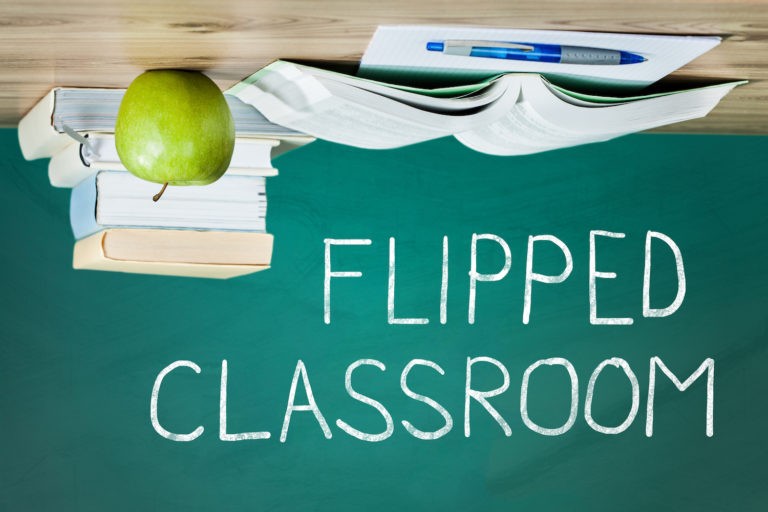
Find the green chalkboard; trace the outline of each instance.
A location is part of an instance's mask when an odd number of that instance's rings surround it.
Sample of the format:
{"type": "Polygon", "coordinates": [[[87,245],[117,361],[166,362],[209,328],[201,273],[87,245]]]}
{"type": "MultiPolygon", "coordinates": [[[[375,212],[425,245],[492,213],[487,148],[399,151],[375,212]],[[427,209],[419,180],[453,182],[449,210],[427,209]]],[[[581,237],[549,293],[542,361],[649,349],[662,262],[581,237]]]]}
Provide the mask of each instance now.
{"type": "MultiPolygon", "coordinates": [[[[0,130],[0,212],[4,232],[0,261],[0,509],[5,510],[627,510],[763,510],[768,499],[766,381],[768,212],[766,208],[768,137],[637,135],[606,143],[517,158],[495,158],[474,153],[448,139],[391,151],[365,151],[319,142],[276,160],[281,176],[269,180],[268,228],[277,237],[271,270],[227,282],[72,270],[67,191],[48,186],[45,161],[23,162],[13,129],[0,130]],[[602,361],[621,357],[637,378],[638,399],[635,419],[618,434],[599,433],[584,419],[590,376],[602,361]],[[645,248],[648,231],[666,234],[681,254],[687,291],[678,309],[666,317],[643,317],[645,248]],[[529,236],[552,235],[568,247],[573,263],[570,275],[560,284],[532,283],[529,322],[523,323],[529,236]],[[510,436],[476,399],[469,397],[470,437],[465,436],[467,359],[481,357],[497,360],[509,372],[508,390],[487,400],[508,424],[510,436]],[[512,264],[503,280],[476,282],[474,323],[469,322],[472,234],[498,236],[509,248],[512,264]],[[284,442],[279,440],[298,360],[302,365],[331,436],[328,440],[312,411],[293,411],[284,442]],[[571,378],[563,366],[539,366],[527,378],[527,424],[521,414],[521,390],[527,367],[548,357],[567,359],[578,379],[575,421],[560,435],[543,435],[528,424],[554,429],[565,425],[572,407],[571,378]],[[384,434],[387,421],[376,408],[353,398],[345,388],[345,371],[361,358],[379,361],[352,370],[351,387],[383,406],[393,421],[391,436],[378,442],[360,440],[339,427],[337,419],[364,433],[384,434]],[[436,432],[447,424],[438,409],[404,394],[400,383],[402,370],[415,359],[430,360],[443,371],[417,364],[406,377],[409,390],[433,399],[451,417],[452,428],[437,439],[423,440],[409,433],[402,421],[423,432],[436,432]],[[596,275],[596,316],[633,319],[633,325],[595,325],[590,322],[590,231],[624,233],[623,239],[595,234],[595,272],[616,272],[615,280],[596,275]],[[202,372],[181,366],[166,375],[158,392],[158,423],[170,432],[185,434],[202,425],[204,433],[188,443],[166,439],[152,426],[151,393],[160,372],[175,361],[193,362],[202,372]],[[329,260],[332,271],[361,271],[361,278],[331,277],[330,323],[324,323],[325,239],[366,239],[371,245],[332,245],[329,260]],[[222,363],[227,360],[226,433],[270,432],[270,439],[227,441],[220,440],[222,363]],[[707,435],[708,368],[681,393],[653,358],[682,381],[712,359],[712,436],[707,435]],[[394,238],[394,318],[429,318],[428,325],[392,325],[388,320],[390,238],[394,238]],[[652,437],[647,435],[649,376],[655,374],[652,437]],[[443,237],[448,245],[447,280],[443,281],[443,237]],[[441,295],[445,295],[445,323],[441,323],[441,295]]],[[[594,383],[589,412],[595,425],[617,427],[632,411],[632,386],[622,370],[607,365],[594,383]]],[[[680,287],[673,250],[661,238],[651,238],[650,308],[662,309],[672,304],[680,287]]],[[[550,241],[534,243],[532,272],[557,276],[566,266],[563,251],[550,241]]],[[[499,273],[505,262],[502,243],[480,237],[476,242],[475,272],[485,275],[499,273]]],[[[489,392],[504,383],[500,368],[481,359],[472,366],[471,389],[489,392]]],[[[298,379],[294,405],[308,404],[302,379],[298,379]]]]}

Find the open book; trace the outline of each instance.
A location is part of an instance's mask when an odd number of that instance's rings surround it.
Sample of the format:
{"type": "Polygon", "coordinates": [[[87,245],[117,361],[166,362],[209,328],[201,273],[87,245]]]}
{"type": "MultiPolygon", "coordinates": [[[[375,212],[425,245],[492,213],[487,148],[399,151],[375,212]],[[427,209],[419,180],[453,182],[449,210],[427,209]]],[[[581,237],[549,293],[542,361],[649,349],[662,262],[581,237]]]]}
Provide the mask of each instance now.
{"type": "Polygon", "coordinates": [[[611,139],[622,135],[705,116],[732,89],[743,82],[735,82],[677,92],[627,98],[600,97],[576,93],[552,84],[538,74],[504,74],[476,84],[438,89],[424,89],[388,84],[283,61],[276,61],[225,92],[255,107],[272,122],[333,142],[370,149],[394,148],[451,135],[473,150],[495,155],[520,155],[611,139]]]}

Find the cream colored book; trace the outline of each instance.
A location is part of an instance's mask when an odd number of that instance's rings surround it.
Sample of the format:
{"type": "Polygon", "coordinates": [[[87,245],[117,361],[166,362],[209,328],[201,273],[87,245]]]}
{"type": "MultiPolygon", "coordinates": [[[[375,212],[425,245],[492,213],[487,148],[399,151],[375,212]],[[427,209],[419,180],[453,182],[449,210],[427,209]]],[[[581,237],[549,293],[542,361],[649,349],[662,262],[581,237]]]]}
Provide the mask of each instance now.
{"type": "Polygon", "coordinates": [[[73,268],[133,273],[225,279],[252,273],[269,268],[273,244],[273,236],[264,233],[153,229],[108,229],[78,241],[75,245],[73,259],[73,268]]]}

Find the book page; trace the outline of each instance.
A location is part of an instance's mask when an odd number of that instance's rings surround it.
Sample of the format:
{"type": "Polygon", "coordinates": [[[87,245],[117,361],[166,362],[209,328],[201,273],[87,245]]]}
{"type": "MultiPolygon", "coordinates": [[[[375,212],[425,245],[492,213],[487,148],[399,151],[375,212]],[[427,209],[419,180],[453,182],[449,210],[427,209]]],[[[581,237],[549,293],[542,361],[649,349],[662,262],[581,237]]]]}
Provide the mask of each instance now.
{"type": "Polygon", "coordinates": [[[192,186],[171,187],[158,202],[151,201],[152,194],[156,193],[157,185],[140,179],[125,171],[101,171],[96,176],[96,187],[95,216],[98,223],[107,226],[153,227],[225,230],[264,231],[267,205],[265,178],[256,176],[226,175],[215,182],[204,187],[192,186]]]}
{"type": "MultiPolygon", "coordinates": [[[[312,75],[289,63],[277,63],[260,72],[258,80],[245,87],[238,88],[235,93],[241,100],[254,106],[273,122],[307,133],[322,139],[363,148],[378,149],[399,147],[471,130],[494,121],[501,115],[499,110],[511,107],[516,100],[519,89],[518,80],[501,78],[491,86],[492,94],[490,103],[481,103],[482,108],[467,115],[448,115],[413,106],[423,97],[401,91],[401,95],[410,94],[409,104],[340,81],[312,75]]],[[[451,102],[457,100],[446,98],[428,98],[426,108],[434,107],[436,102],[451,102]]]]}
{"type": "Polygon", "coordinates": [[[456,135],[457,139],[472,149],[495,155],[519,155],[587,143],[607,140],[626,134],[705,116],[736,83],[681,92],[598,108],[574,104],[554,94],[541,78],[532,76],[523,81],[518,103],[499,120],[486,126],[456,135]]]}
{"type": "MultiPolygon", "coordinates": [[[[711,86],[701,87],[670,92],[661,92],[652,94],[633,96],[610,96],[590,94],[574,91],[549,83],[547,84],[553,92],[567,102],[579,105],[592,106],[599,107],[658,97],[689,91],[711,87],[719,87],[726,84],[719,84],[711,86]]],[[[732,82],[733,86],[742,85],[748,83],[747,79],[732,82]]]]}
{"type": "Polygon", "coordinates": [[[458,140],[473,150],[493,155],[506,156],[531,154],[554,149],[607,140],[625,134],[619,133],[586,135],[563,129],[541,117],[529,103],[523,101],[518,104],[497,121],[481,128],[454,135],[458,140]]]}
{"type": "Polygon", "coordinates": [[[104,256],[109,259],[121,261],[154,262],[239,265],[270,264],[273,242],[272,236],[263,233],[214,231],[131,229],[112,229],[106,231],[103,236],[102,248],[104,256]]]}
{"type": "Polygon", "coordinates": [[[484,107],[497,100],[506,90],[506,84],[495,79],[468,85],[463,87],[454,87],[435,89],[423,89],[407,87],[364,79],[318,69],[297,65],[301,70],[318,78],[321,83],[332,81],[348,85],[396,100],[402,103],[424,110],[441,113],[458,113],[484,107]]]}

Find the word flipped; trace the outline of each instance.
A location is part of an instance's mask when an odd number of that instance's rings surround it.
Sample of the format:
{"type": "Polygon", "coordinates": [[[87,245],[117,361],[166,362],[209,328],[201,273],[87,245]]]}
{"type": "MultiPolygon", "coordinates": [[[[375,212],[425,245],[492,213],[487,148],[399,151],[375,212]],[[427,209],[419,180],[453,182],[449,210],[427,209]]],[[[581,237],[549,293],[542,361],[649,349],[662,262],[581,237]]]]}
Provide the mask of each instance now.
{"type": "MultiPolygon", "coordinates": [[[[666,317],[677,311],[683,301],[686,291],[686,281],[682,254],[677,244],[668,235],[648,230],[645,242],[645,260],[643,278],[643,306],[642,313],[644,317],[666,317]],[[674,301],[665,308],[650,308],[651,262],[652,264],[651,243],[654,238],[664,242],[674,253],[677,276],[677,291],[674,301]]],[[[552,284],[562,283],[569,277],[573,269],[573,259],[570,250],[563,241],[553,235],[545,234],[528,237],[522,322],[528,325],[531,315],[533,283],[552,284]],[[554,244],[562,252],[565,262],[563,270],[557,275],[545,275],[534,271],[534,246],[543,242],[554,244]]],[[[478,283],[501,281],[511,269],[512,259],[510,247],[504,239],[494,234],[476,234],[472,235],[470,251],[468,324],[475,324],[475,308],[478,283]],[[504,253],[504,265],[495,273],[478,273],[477,268],[478,243],[481,239],[490,241],[500,246],[504,253]]],[[[627,317],[617,318],[597,317],[597,279],[614,279],[618,275],[614,272],[596,270],[596,237],[622,239],[626,234],[592,229],[589,233],[589,322],[594,325],[633,325],[633,319],[627,317]]],[[[371,239],[325,239],[324,292],[324,323],[331,324],[331,283],[333,278],[362,278],[362,272],[346,270],[342,271],[333,269],[331,265],[331,251],[334,246],[367,246],[372,244],[371,239]]],[[[428,318],[403,318],[395,316],[395,287],[396,281],[395,238],[389,238],[388,286],[387,298],[388,324],[424,325],[430,323],[428,318]]],[[[440,293],[440,324],[447,324],[448,273],[449,262],[448,237],[444,236],[442,247],[442,271],[440,293]]]]}

